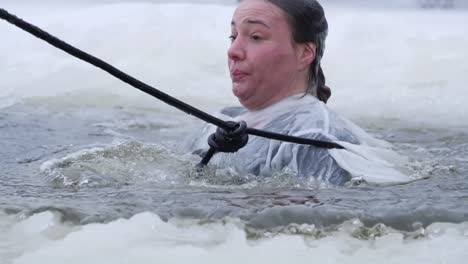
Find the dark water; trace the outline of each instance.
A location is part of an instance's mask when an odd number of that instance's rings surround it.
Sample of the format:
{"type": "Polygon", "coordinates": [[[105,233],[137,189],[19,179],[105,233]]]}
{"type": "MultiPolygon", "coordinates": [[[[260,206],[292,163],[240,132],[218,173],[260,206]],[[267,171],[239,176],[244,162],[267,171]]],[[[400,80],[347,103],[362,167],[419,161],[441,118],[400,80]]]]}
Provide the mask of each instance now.
{"type": "Polygon", "coordinates": [[[327,229],[356,217],[369,227],[381,223],[403,231],[410,231],[435,222],[459,223],[468,220],[468,134],[462,131],[425,128],[402,128],[401,124],[379,121],[361,123],[365,128],[375,135],[393,143],[399,152],[410,157],[411,161],[408,167],[417,180],[405,184],[376,186],[366,184],[344,187],[326,187],[311,180],[298,180],[286,174],[263,178],[240,175],[221,170],[201,178],[193,177],[193,167],[198,161],[198,157],[177,152],[181,137],[196,129],[195,121],[181,114],[171,114],[172,123],[167,122],[168,117],[159,112],[117,107],[106,108],[101,106],[67,107],[47,106],[41,103],[24,103],[4,109],[0,112],[0,172],[0,210],[12,214],[22,213],[29,215],[48,210],[60,212],[64,220],[79,224],[95,222],[109,222],[121,217],[128,218],[140,212],[151,211],[166,219],[174,217],[213,220],[228,216],[242,219],[254,230],[275,230],[293,223],[299,224],[306,223],[327,229]]]}

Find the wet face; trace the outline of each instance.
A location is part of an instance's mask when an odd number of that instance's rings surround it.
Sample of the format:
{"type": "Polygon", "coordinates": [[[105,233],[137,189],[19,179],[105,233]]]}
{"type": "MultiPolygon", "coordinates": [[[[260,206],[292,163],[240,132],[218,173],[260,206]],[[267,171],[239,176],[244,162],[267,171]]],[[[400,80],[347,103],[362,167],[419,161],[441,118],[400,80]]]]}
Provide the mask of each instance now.
{"type": "Polygon", "coordinates": [[[259,110],[269,106],[291,95],[304,92],[306,88],[307,69],[315,54],[315,49],[294,44],[292,38],[292,31],[288,23],[287,16],[283,11],[274,5],[264,0],[244,0],[237,8],[232,19],[232,30],[231,35],[232,43],[228,51],[228,61],[232,82],[233,93],[245,107],[251,110],[259,110]]]}

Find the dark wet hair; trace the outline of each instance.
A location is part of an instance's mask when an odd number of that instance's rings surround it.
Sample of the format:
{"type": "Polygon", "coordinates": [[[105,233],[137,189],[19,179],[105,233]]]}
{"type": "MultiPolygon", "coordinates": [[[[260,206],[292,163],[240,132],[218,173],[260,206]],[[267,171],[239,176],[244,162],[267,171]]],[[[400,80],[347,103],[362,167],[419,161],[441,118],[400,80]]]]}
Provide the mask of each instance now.
{"type": "Polygon", "coordinates": [[[321,60],[323,56],[325,47],[325,42],[328,32],[328,24],[322,6],[315,0],[264,0],[278,7],[286,13],[287,15],[292,29],[293,39],[296,43],[306,43],[313,42],[316,46],[316,57],[310,66],[309,71],[309,82],[306,93],[314,95],[325,104],[331,95],[331,91],[329,87],[325,85],[325,77],[321,65],[321,60]]]}

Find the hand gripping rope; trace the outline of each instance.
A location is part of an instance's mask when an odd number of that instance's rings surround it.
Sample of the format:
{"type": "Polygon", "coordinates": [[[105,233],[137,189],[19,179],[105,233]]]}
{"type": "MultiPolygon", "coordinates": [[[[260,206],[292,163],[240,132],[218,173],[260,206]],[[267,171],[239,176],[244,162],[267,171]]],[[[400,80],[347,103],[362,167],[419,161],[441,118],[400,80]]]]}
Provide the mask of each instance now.
{"type": "Polygon", "coordinates": [[[242,121],[237,123],[230,121],[226,122],[202,111],[148,85],[123,72],[109,64],[85,52],[78,49],[35,26],[11,14],[4,9],[0,8],[0,18],[16,26],[59,49],[73,56],[91,64],[107,72],[113,76],[141,91],[146,93],[186,113],[218,127],[217,131],[209,137],[208,142],[210,148],[203,158],[199,165],[205,166],[216,152],[235,152],[246,145],[248,141],[248,135],[257,136],[275,140],[324,148],[332,148],[343,149],[343,147],[337,143],[297,137],[270,132],[247,127],[246,123],[242,121]]]}

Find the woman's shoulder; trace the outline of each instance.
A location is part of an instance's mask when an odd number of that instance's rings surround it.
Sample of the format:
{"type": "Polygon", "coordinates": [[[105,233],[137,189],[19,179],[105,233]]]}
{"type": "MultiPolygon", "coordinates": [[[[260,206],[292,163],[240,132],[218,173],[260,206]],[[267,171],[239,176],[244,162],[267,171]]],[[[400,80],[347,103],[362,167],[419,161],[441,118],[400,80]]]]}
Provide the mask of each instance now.
{"type": "Polygon", "coordinates": [[[363,142],[359,138],[358,134],[363,130],[356,125],[351,121],[335,112],[329,109],[328,108],[329,116],[329,133],[333,135],[337,140],[342,141],[348,142],[354,144],[360,144],[363,142]],[[358,129],[359,128],[359,132],[358,129]]]}
{"type": "Polygon", "coordinates": [[[300,96],[293,96],[269,108],[256,113],[252,113],[242,106],[232,106],[223,108],[218,112],[217,116],[224,119],[231,119],[236,120],[245,118],[248,124],[259,124],[263,122],[264,125],[262,129],[274,132],[291,135],[311,137],[316,139],[345,141],[350,143],[357,144],[362,143],[361,136],[366,133],[356,125],[346,118],[337,113],[315,97],[310,95],[304,95],[300,96]]]}
{"type": "Polygon", "coordinates": [[[315,134],[320,134],[326,138],[333,140],[345,141],[350,143],[357,144],[361,143],[356,134],[354,133],[356,125],[331,109],[322,102],[310,96],[302,98],[300,103],[291,106],[288,110],[278,116],[270,123],[270,127],[280,128],[284,131],[291,135],[304,136],[315,134]]]}

